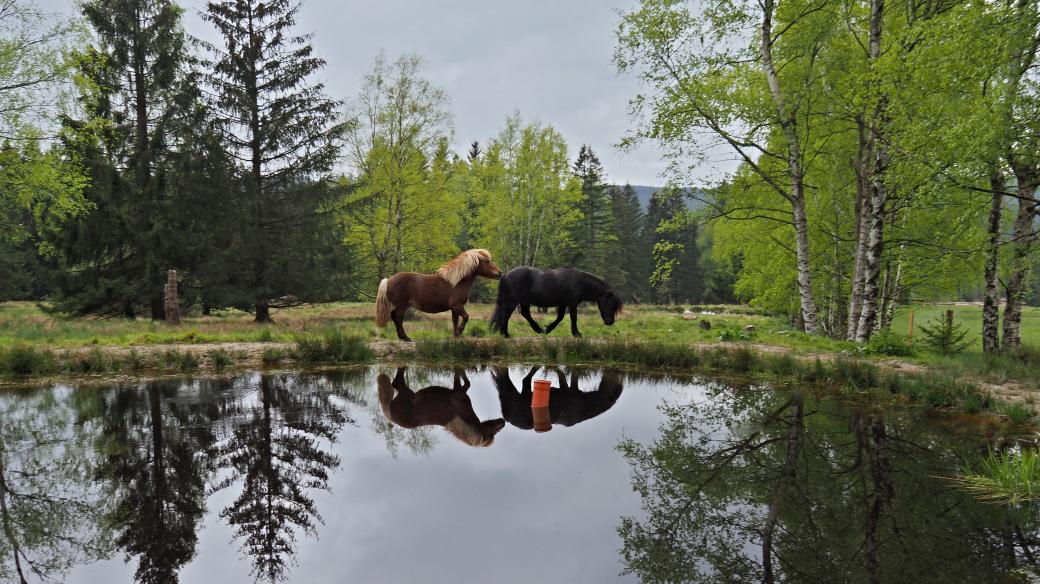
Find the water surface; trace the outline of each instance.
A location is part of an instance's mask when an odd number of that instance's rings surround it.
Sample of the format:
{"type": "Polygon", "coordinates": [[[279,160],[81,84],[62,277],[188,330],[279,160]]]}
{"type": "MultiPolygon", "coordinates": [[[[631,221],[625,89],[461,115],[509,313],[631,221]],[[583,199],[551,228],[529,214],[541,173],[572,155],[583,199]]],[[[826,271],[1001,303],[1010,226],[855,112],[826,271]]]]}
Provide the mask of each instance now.
{"type": "Polygon", "coordinates": [[[0,581],[48,579],[63,582],[418,582],[748,582],[1016,582],[1036,574],[1037,508],[982,505],[959,491],[947,478],[985,452],[994,441],[981,426],[913,410],[888,411],[813,394],[700,379],[654,379],[610,370],[566,371],[521,367],[468,370],[394,369],[386,366],[340,372],[243,375],[231,378],[149,381],[80,389],[68,386],[0,393],[0,489],[2,529],[0,581]],[[533,431],[529,380],[543,376],[553,380],[550,432],[533,431]]]}

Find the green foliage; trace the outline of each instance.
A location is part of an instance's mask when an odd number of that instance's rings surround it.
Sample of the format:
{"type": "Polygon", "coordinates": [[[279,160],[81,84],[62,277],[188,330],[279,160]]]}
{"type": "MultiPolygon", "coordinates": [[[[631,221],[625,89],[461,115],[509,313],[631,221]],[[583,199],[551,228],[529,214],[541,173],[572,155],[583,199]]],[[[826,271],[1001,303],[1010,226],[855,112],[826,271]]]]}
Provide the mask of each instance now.
{"type": "Polygon", "coordinates": [[[581,183],[581,197],[577,204],[582,217],[574,227],[574,253],[569,265],[600,275],[607,275],[609,268],[607,261],[610,254],[610,249],[616,241],[613,208],[613,202],[608,191],[602,164],[589,145],[583,144],[579,150],[578,156],[573,166],[573,173],[581,183]]]}
{"type": "Polygon", "coordinates": [[[962,475],[955,480],[962,488],[984,501],[1012,505],[1034,502],[1040,499],[1040,456],[1035,449],[1024,448],[1017,451],[990,452],[987,457],[980,460],[975,468],[967,468],[962,475]]]}
{"type": "Polygon", "coordinates": [[[581,183],[570,171],[566,143],[556,129],[536,123],[527,123],[516,113],[506,120],[505,127],[489,144],[485,153],[473,172],[471,187],[478,207],[471,236],[480,246],[489,249],[500,266],[509,267],[524,265],[549,267],[559,265],[571,252],[573,229],[582,218],[578,204],[583,197],[581,183]]]}
{"type": "Polygon", "coordinates": [[[891,356],[910,356],[914,354],[913,348],[907,341],[905,337],[895,334],[889,329],[883,329],[871,337],[866,346],[866,352],[871,354],[891,356]]]}
{"type": "Polygon", "coordinates": [[[224,245],[217,248],[222,253],[225,281],[233,283],[234,306],[253,306],[258,323],[270,320],[269,308],[342,296],[350,275],[351,263],[342,245],[342,232],[333,212],[340,194],[332,185],[331,172],[339,157],[347,125],[339,120],[338,102],[328,97],[323,84],[314,78],[326,63],[314,53],[308,37],[295,32],[297,5],[285,0],[269,2],[228,0],[209,2],[201,17],[215,28],[221,42],[208,46],[212,58],[205,73],[214,94],[214,119],[224,134],[223,144],[236,167],[232,189],[225,195],[235,212],[222,220],[230,226],[224,245]],[[258,120],[253,125],[242,120],[258,120]]]}
{"type": "Polygon", "coordinates": [[[452,162],[448,139],[453,118],[446,93],[424,76],[424,61],[416,54],[403,55],[390,64],[380,52],[372,69],[366,76],[359,95],[349,105],[347,137],[350,162],[358,174],[356,188],[346,196],[346,210],[343,219],[348,225],[347,243],[360,251],[366,289],[374,289],[379,280],[399,271],[431,271],[457,253],[454,238],[461,229],[462,213],[453,212],[463,206],[464,189],[459,183],[466,165],[452,162]]]}
{"type": "Polygon", "coordinates": [[[0,348],[0,374],[24,376],[43,375],[54,372],[56,368],[54,356],[50,352],[39,350],[29,345],[15,345],[10,347],[0,348]]]}
{"type": "Polygon", "coordinates": [[[959,324],[955,324],[951,316],[945,316],[936,318],[921,327],[923,337],[923,343],[942,355],[949,355],[961,352],[969,343],[965,341],[968,331],[959,324]]]}

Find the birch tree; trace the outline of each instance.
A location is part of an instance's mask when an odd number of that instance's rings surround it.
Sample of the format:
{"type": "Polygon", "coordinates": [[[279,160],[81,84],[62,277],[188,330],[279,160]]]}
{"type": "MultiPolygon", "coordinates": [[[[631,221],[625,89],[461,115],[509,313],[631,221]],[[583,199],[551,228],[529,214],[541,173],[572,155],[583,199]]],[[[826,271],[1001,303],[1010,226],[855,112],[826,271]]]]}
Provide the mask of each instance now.
{"type": "Polygon", "coordinates": [[[423,59],[415,54],[406,54],[391,62],[381,53],[366,77],[359,95],[348,104],[347,155],[361,188],[348,198],[351,244],[363,250],[363,257],[371,259],[372,266],[366,271],[374,274],[377,281],[398,271],[431,269],[455,252],[452,237],[460,228],[446,210],[458,204],[455,193],[444,187],[451,157],[448,142],[453,128],[448,95],[423,75],[423,59]]]}
{"type": "Polygon", "coordinates": [[[507,119],[505,127],[489,144],[479,171],[480,198],[479,227],[481,232],[478,240],[491,250],[499,265],[506,267],[523,266],[552,267],[570,254],[572,228],[582,217],[577,207],[582,195],[582,184],[571,172],[566,142],[554,128],[536,123],[525,123],[517,113],[507,119]]]}
{"type": "Polygon", "coordinates": [[[805,55],[777,53],[778,43],[801,27],[812,28],[824,2],[784,3],[783,19],[778,22],[779,8],[774,0],[759,3],[739,0],[698,7],[686,3],[645,0],[637,10],[621,15],[615,61],[621,71],[636,71],[648,90],[632,100],[632,109],[638,125],[624,144],[655,140],[672,152],[672,171],[682,176],[692,157],[694,164],[707,160],[698,150],[720,145],[731,151],[774,192],[783,212],[762,215],[790,226],[796,269],[800,316],[806,332],[818,333],[816,300],[813,291],[805,178],[806,153],[802,150],[813,124],[806,114],[806,102],[817,77],[805,74],[806,70],[792,65],[805,55]],[[796,76],[797,83],[791,83],[788,76],[796,76]]]}

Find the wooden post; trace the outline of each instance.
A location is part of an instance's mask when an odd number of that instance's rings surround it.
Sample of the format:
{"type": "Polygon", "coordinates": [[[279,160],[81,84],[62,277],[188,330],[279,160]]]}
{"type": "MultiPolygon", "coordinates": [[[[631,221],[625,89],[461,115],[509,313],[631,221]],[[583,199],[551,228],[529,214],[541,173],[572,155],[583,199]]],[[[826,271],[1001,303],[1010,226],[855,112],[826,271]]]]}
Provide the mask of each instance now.
{"type": "Polygon", "coordinates": [[[167,324],[180,324],[176,270],[168,270],[167,277],[167,283],[165,286],[165,312],[167,324]]]}
{"type": "Polygon", "coordinates": [[[914,321],[914,309],[910,309],[908,316],[908,337],[911,347],[913,343],[914,321]]]}
{"type": "Polygon", "coordinates": [[[946,334],[948,338],[952,338],[953,323],[954,317],[954,310],[950,309],[946,311],[944,326],[946,334]]]}

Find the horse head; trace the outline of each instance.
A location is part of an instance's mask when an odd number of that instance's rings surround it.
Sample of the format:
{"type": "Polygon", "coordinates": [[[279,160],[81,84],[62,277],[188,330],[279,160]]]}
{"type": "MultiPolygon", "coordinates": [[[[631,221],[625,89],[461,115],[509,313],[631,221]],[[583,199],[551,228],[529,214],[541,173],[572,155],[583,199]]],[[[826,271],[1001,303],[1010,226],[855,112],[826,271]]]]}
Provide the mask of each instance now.
{"type": "Polygon", "coordinates": [[[477,250],[480,260],[476,272],[477,276],[480,276],[492,279],[501,279],[503,272],[497,265],[492,262],[490,253],[485,250],[477,250]]]}
{"type": "Polygon", "coordinates": [[[616,315],[622,311],[623,303],[617,295],[612,289],[608,289],[601,297],[598,301],[598,307],[604,323],[609,326],[614,324],[616,315]]]}

